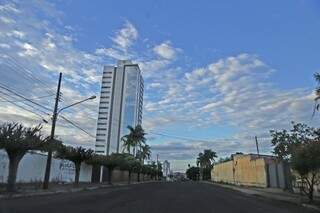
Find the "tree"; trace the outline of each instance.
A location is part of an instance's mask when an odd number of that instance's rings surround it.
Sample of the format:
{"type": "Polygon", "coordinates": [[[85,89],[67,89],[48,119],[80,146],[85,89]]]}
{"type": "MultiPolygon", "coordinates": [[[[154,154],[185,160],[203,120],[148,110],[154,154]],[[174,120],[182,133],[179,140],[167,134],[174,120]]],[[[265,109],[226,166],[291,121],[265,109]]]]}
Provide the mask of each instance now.
{"type": "Polygon", "coordinates": [[[316,73],[315,72],[314,77],[318,85],[315,90],[316,99],[315,97],[314,101],[315,100],[314,110],[313,113],[313,117],[315,113],[317,111],[319,111],[320,107],[320,103],[319,105],[318,101],[320,98],[320,73],[316,73]]]}
{"type": "Polygon", "coordinates": [[[162,168],[162,164],[163,163],[159,162],[157,164],[157,178],[160,179],[161,179],[163,175],[162,168]]]}
{"type": "Polygon", "coordinates": [[[191,180],[195,180],[193,181],[199,180],[200,173],[200,169],[199,167],[195,167],[193,166],[194,167],[189,167],[186,172],[187,179],[188,177],[191,180]]]}
{"type": "Polygon", "coordinates": [[[123,136],[121,140],[123,141],[124,148],[123,149],[127,151],[130,154],[131,147],[133,150],[133,156],[136,156],[136,149],[144,144],[145,144],[146,139],[145,136],[146,134],[143,129],[141,125],[137,125],[136,127],[129,126],[127,127],[129,130],[129,134],[123,136]]]}
{"type": "Polygon", "coordinates": [[[133,172],[137,171],[140,167],[140,165],[141,165],[139,161],[131,155],[129,154],[122,154],[123,159],[122,160],[120,167],[120,169],[128,171],[128,184],[132,183],[131,182],[132,172],[133,172]]]}
{"type": "Polygon", "coordinates": [[[208,179],[210,179],[211,175],[211,171],[213,163],[215,159],[216,158],[217,158],[216,152],[213,151],[209,149],[206,150],[205,149],[203,153],[199,153],[197,160],[197,165],[200,166],[200,170],[202,171],[202,178],[203,180],[208,179]]]}
{"type": "Polygon", "coordinates": [[[0,126],[0,149],[4,149],[7,153],[9,160],[9,171],[7,183],[7,191],[11,192],[15,191],[15,186],[18,167],[21,160],[26,153],[31,150],[39,150],[43,151],[47,149],[50,145],[47,140],[42,136],[41,131],[42,127],[39,125],[35,127],[25,127],[21,124],[15,123],[5,123],[0,126]]]}
{"type": "Polygon", "coordinates": [[[224,158],[219,158],[218,163],[220,163],[227,162],[232,160],[232,157],[226,157],[224,158]]]}
{"type": "Polygon", "coordinates": [[[313,198],[313,187],[319,180],[319,172],[320,163],[319,159],[320,155],[320,129],[311,127],[305,124],[292,122],[293,127],[290,131],[285,130],[277,131],[274,130],[270,131],[272,138],[271,142],[274,147],[274,152],[278,157],[280,159],[287,161],[291,163],[293,168],[300,176],[302,180],[308,186],[304,186],[300,189],[308,196],[311,202],[313,198]]]}
{"type": "Polygon", "coordinates": [[[149,165],[142,165],[141,170],[142,175],[143,173],[143,182],[144,180],[144,176],[147,175],[151,175],[151,169],[149,165]]]}
{"type": "Polygon", "coordinates": [[[80,171],[81,167],[81,163],[88,160],[92,158],[93,154],[94,151],[90,149],[86,149],[82,147],[76,147],[76,148],[69,146],[62,146],[58,151],[56,155],[56,157],[69,160],[73,162],[75,166],[75,184],[78,185],[79,183],[80,171]]]}
{"type": "Polygon", "coordinates": [[[301,188],[303,192],[307,195],[310,201],[313,201],[314,187],[315,185],[320,183],[320,141],[314,140],[309,142],[305,143],[296,149],[292,155],[292,157],[291,161],[293,169],[298,172],[301,178],[302,182],[302,186],[301,188]]]}
{"type": "Polygon", "coordinates": [[[136,156],[143,164],[146,159],[150,159],[151,155],[151,147],[149,145],[145,144],[143,146],[142,144],[140,151],[139,149],[136,156]]]}
{"type": "Polygon", "coordinates": [[[112,174],[114,169],[122,164],[123,164],[123,158],[121,154],[119,153],[112,153],[112,154],[108,156],[104,156],[102,159],[102,165],[104,165],[108,170],[108,183],[111,184],[112,184],[112,174]]]}
{"type": "Polygon", "coordinates": [[[290,160],[292,154],[300,145],[308,142],[312,140],[320,140],[320,129],[316,129],[305,124],[301,123],[296,123],[292,122],[292,129],[288,131],[289,130],[279,130],[281,131],[272,130],[270,131],[272,138],[271,142],[274,148],[274,154],[276,154],[280,159],[289,160],[290,160]]]}

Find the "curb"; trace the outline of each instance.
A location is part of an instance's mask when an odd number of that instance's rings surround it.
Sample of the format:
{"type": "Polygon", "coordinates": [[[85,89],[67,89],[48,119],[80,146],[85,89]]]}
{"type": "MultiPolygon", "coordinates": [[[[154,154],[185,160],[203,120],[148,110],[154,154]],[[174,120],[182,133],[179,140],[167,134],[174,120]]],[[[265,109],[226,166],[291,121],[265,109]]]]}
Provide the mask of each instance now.
{"type": "Polygon", "coordinates": [[[135,185],[149,183],[156,182],[154,181],[147,181],[145,182],[134,182],[129,184],[125,183],[115,183],[110,185],[108,184],[107,186],[107,184],[95,186],[90,186],[78,188],[73,188],[64,190],[62,189],[54,191],[45,191],[33,192],[22,194],[10,194],[0,195],[0,200],[7,199],[24,198],[38,196],[42,196],[59,194],[74,193],[84,191],[91,191],[99,189],[116,187],[125,186],[135,185]]]}
{"type": "Polygon", "coordinates": [[[320,213],[320,207],[314,206],[316,205],[307,204],[303,203],[302,206],[308,208],[319,211],[320,213]]]}
{"type": "Polygon", "coordinates": [[[230,189],[244,193],[249,195],[258,196],[269,199],[285,202],[297,205],[304,206],[302,207],[309,208],[315,210],[320,211],[320,207],[310,204],[298,202],[288,199],[275,198],[277,197],[275,196],[272,197],[266,196],[262,193],[250,192],[248,191],[253,191],[255,190],[246,189],[242,189],[232,185],[228,185],[217,183],[205,181],[201,181],[201,183],[209,184],[219,186],[221,187],[230,189]]]}

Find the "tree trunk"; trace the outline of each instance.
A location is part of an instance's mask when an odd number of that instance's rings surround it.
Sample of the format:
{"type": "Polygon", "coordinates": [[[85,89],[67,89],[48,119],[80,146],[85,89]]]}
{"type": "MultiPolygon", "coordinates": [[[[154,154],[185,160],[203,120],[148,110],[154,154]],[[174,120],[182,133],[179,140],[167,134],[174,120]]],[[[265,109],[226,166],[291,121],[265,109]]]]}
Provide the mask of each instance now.
{"type": "Polygon", "coordinates": [[[131,171],[128,171],[128,184],[132,183],[131,182],[131,171]]]}
{"type": "Polygon", "coordinates": [[[140,172],[138,172],[137,175],[137,182],[140,182],[140,172]]]}
{"type": "Polygon", "coordinates": [[[310,186],[308,196],[310,202],[313,202],[313,194],[314,190],[312,186],[311,188],[310,186]]]}
{"type": "Polygon", "coordinates": [[[108,168],[108,184],[110,184],[111,186],[112,182],[112,175],[113,169],[108,168]]]}
{"type": "Polygon", "coordinates": [[[309,183],[309,190],[308,197],[310,202],[313,202],[313,198],[314,188],[314,181],[316,174],[312,174],[311,183],[307,182],[309,183]]]}
{"type": "Polygon", "coordinates": [[[9,153],[7,152],[8,153],[9,161],[9,172],[7,182],[7,191],[10,192],[14,192],[16,189],[16,182],[17,172],[20,160],[21,160],[24,155],[24,154],[9,153]]]}
{"type": "Polygon", "coordinates": [[[75,184],[78,185],[79,184],[80,170],[81,166],[81,162],[74,162],[75,166],[75,184]]]}

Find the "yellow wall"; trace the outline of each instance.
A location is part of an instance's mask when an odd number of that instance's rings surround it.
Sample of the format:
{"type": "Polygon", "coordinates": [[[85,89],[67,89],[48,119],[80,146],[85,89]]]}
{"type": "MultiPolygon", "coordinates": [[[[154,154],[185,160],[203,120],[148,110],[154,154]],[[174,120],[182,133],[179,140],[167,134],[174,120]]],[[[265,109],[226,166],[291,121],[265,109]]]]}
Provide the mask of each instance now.
{"type": "Polygon", "coordinates": [[[255,158],[254,156],[246,155],[234,155],[233,160],[215,165],[211,172],[212,174],[212,180],[219,182],[232,183],[240,185],[267,187],[267,183],[266,164],[264,158],[255,158]]]}
{"type": "Polygon", "coordinates": [[[229,161],[227,162],[221,163],[214,166],[214,167],[211,171],[211,177],[213,181],[217,182],[234,183],[233,170],[233,161],[229,161]]]}

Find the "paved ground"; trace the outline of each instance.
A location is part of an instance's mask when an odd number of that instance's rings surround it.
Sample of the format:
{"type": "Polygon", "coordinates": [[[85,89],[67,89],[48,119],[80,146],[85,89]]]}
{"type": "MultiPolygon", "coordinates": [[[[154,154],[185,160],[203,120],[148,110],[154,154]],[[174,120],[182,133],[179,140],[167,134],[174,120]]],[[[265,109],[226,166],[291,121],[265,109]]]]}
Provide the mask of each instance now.
{"type": "Polygon", "coordinates": [[[71,213],[73,212],[80,213],[84,212],[89,213],[124,213],[128,212],[133,213],[189,213],[207,212],[210,213],[233,213],[237,212],[246,213],[302,213],[315,212],[308,209],[284,202],[275,201],[244,194],[240,192],[225,188],[209,184],[188,182],[182,183],[149,183],[143,184],[109,188],[92,191],[62,194],[5,200],[0,200],[0,213],[17,213],[21,212],[26,213],[30,212],[35,213],[42,212],[51,213],[62,213],[60,212],[71,213]]]}

